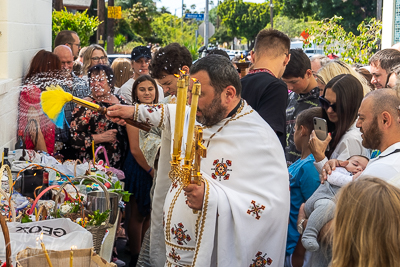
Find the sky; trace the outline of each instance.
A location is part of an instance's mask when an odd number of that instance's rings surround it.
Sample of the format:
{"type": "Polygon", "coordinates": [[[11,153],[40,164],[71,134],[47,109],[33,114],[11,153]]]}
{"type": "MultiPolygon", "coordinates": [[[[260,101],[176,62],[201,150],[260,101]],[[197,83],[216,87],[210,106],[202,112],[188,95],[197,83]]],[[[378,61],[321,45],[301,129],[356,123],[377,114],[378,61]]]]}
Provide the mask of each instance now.
{"type": "MultiPolygon", "coordinates": [[[[177,16],[181,17],[182,11],[181,6],[182,8],[182,0],[161,0],[159,1],[155,1],[157,6],[157,8],[161,8],[163,6],[167,7],[167,9],[171,14],[175,14],[175,11],[177,16]]],[[[205,7],[206,0],[184,0],[184,4],[186,5],[189,10],[190,6],[194,4],[196,5],[196,9],[194,9],[200,13],[200,11],[204,11],[205,7]]],[[[245,2],[249,2],[260,3],[265,2],[265,0],[245,0],[245,2]]],[[[218,2],[218,0],[213,0],[213,1],[215,5],[213,5],[216,6],[218,2]]],[[[210,10],[213,6],[209,5],[210,10]]],[[[219,1],[222,2],[221,0],[219,1]]]]}

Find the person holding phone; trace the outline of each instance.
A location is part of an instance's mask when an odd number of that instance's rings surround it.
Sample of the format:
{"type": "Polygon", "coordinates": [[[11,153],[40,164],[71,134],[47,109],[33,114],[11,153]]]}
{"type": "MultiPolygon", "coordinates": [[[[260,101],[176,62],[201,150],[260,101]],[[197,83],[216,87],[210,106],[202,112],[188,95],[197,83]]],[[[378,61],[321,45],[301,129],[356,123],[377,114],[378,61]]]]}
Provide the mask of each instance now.
{"type": "Polygon", "coordinates": [[[345,160],[354,155],[362,155],[369,158],[369,151],[362,146],[362,142],[361,133],[355,125],[359,108],[363,97],[363,89],[362,85],[357,78],[350,74],[342,74],[333,78],[325,87],[323,95],[319,98],[323,112],[323,117],[327,123],[328,136],[324,140],[320,140],[313,131],[310,137],[310,148],[315,160],[314,164],[320,174],[323,172],[323,165],[330,159],[334,159],[345,160]],[[327,149],[329,145],[329,150],[327,149]]]}
{"type": "MultiPolygon", "coordinates": [[[[362,139],[360,130],[355,126],[359,110],[363,97],[363,87],[359,80],[351,74],[341,74],[329,81],[325,87],[323,94],[319,99],[323,110],[323,117],[327,123],[328,135],[324,140],[320,140],[313,131],[310,137],[309,143],[311,152],[315,159],[314,165],[320,174],[324,173],[323,166],[330,159],[346,160],[354,155],[360,155],[370,157],[368,150],[362,146],[362,139]],[[328,145],[330,149],[327,151],[328,145]]],[[[318,266],[328,266],[331,259],[331,245],[327,242],[321,242],[319,250],[312,253],[310,261],[311,265],[318,263],[318,266]]],[[[299,211],[298,225],[305,229],[307,225],[307,219],[304,213],[304,204],[299,211]]],[[[327,227],[323,227],[322,232],[329,231],[330,222],[327,227]]]]}

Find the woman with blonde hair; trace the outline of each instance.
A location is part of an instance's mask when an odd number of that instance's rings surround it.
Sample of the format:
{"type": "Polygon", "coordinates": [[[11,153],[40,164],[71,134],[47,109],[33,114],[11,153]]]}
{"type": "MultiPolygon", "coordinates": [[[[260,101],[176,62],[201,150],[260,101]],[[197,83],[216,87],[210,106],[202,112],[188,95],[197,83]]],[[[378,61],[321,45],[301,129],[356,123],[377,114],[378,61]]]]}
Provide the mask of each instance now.
{"type": "Polygon", "coordinates": [[[93,44],[88,47],[87,48],[83,55],[83,76],[87,77],[88,71],[90,68],[96,65],[100,64],[105,65],[109,65],[108,62],[108,57],[106,52],[102,46],[95,44],[93,44]]]}
{"type": "Polygon", "coordinates": [[[125,58],[118,58],[113,61],[111,67],[114,73],[115,79],[115,93],[119,93],[118,92],[122,85],[126,83],[132,76],[133,72],[130,59],[125,58]]]}
{"type": "Polygon", "coordinates": [[[322,95],[325,87],[328,82],[333,78],[341,74],[350,74],[357,78],[361,83],[363,88],[364,96],[373,89],[368,85],[368,81],[362,76],[358,73],[349,65],[348,64],[341,61],[332,61],[318,71],[316,78],[318,86],[320,89],[320,95],[322,95]]]}
{"type": "Polygon", "coordinates": [[[364,178],[351,183],[344,187],[339,194],[335,212],[333,236],[333,248],[332,267],[363,267],[382,266],[389,267],[400,266],[400,229],[399,225],[400,217],[400,190],[396,187],[378,178],[364,178]]]}

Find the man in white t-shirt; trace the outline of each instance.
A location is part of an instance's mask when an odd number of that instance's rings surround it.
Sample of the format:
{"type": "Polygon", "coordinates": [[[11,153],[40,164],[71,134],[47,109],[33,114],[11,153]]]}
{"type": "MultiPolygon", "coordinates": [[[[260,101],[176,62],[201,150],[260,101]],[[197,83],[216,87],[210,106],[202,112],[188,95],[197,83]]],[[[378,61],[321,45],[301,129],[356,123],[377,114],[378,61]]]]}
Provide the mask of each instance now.
{"type": "MultiPolygon", "coordinates": [[[[122,85],[119,92],[124,98],[128,104],[132,104],[132,87],[136,79],[142,75],[149,75],[149,71],[148,67],[151,59],[151,53],[150,48],[143,46],[138,46],[132,49],[131,56],[131,63],[133,71],[133,77],[129,79],[126,83],[122,85]]],[[[164,94],[162,88],[158,85],[159,97],[160,100],[164,98],[164,94]]]]}
{"type": "MultiPolygon", "coordinates": [[[[366,168],[359,178],[376,177],[387,181],[391,179],[395,176],[400,173],[400,125],[399,121],[400,113],[400,99],[392,89],[382,89],[373,91],[367,94],[363,100],[359,109],[359,117],[356,125],[360,130],[362,134],[362,145],[367,148],[380,150],[381,154],[369,162],[366,168]]],[[[329,160],[324,166],[325,171],[324,176],[326,176],[326,171],[329,175],[335,166],[344,165],[348,163],[335,160],[329,160]]]]}

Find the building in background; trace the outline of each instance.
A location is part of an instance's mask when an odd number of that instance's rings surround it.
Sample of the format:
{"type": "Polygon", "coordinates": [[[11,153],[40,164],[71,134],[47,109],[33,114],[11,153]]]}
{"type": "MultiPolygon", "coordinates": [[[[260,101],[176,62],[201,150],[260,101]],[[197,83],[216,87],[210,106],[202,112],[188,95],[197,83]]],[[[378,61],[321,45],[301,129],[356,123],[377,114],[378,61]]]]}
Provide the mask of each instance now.
{"type": "Polygon", "coordinates": [[[51,52],[52,42],[52,0],[1,0],[0,3],[0,152],[4,147],[13,148],[16,141],[17,131],[18,101],[21,83],[32,58],[39,50],[44,49],[51,52]]]}

